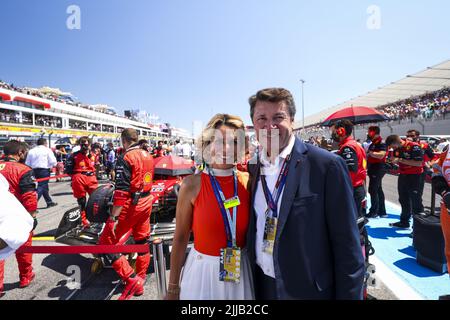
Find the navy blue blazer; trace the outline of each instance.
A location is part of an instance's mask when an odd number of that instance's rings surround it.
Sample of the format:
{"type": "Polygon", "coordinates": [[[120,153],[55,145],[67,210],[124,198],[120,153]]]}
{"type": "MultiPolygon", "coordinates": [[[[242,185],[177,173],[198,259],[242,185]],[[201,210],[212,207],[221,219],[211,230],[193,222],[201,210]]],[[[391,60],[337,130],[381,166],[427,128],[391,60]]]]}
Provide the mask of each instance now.
{"type": "MultiPolygon", "coordinates": [[[[322,149],[304,143],[296,138],[289,166],[289,172],[282,199],[277,232],[274,247],[274,266],[278,299],[362,299],[365,264],[360,243],[356,207],[353,197],[353,190],[346,164],[342,158],[322,149]]],[[[260,164],[249,164],[251,200],[251,210],[247,241],[247,246],[253,271],[255,271],[256,261],[255,253],[256,221],[254,206],[255,189],[259,178],[260,164]]]]}

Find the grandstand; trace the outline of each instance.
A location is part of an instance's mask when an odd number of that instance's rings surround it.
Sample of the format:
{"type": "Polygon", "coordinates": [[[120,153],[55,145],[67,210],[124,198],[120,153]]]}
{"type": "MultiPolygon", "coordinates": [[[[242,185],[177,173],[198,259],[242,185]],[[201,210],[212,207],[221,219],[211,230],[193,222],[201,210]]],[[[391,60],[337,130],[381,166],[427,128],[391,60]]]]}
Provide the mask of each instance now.
{"type": "MultiPolygon", "coordinates": [[[[450,126],[450,59],[412,75],[408,75],[404,78],[344,102],[313,115],[305,118],[305,131],[301,131],[301,122],[295,122],[294,127],[297,134],[305,139],[314,136],[329,136],[328,129],[320,126],[321,122],[334,112],[349,106],[367,106],[375,108],[387,115],[391,120],[379,124],[384,135],[395,133],[402,134],[408,129],[415,128],[425,134],[448,134],[450,126]]],[[[356,138],[365,138],[367,125],[356,127],[355,134],[356,138]]]]}

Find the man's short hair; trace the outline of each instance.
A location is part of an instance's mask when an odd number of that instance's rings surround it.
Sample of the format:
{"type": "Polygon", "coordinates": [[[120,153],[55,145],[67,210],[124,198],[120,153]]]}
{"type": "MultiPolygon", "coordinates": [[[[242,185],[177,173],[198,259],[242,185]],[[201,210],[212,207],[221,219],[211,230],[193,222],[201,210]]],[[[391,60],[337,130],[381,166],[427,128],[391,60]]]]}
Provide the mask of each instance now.
{"type": "Polygon", "coordinates": [[[400,137],[397,135],[391,135],[386,138],[385,143],[388,146],[390,146],[398,141],[399,141],[400,137]]]}
{"type": "Polygon", "coordinates": [[[48,141],[44,138],[40,138],[37,140],[37,144],[38,146],[41,145],[45,145],[47,142],[48,141]]]}
{"type": "Polygon", "coordinates": [[[121,139],[129,143],[134,143],[138,142],[139,138],[139,136],[136,129],[131,128],[127,128],[123,130],[121,134],[121,139]]]}
{"type": "Polygon", "coordinates": [[[99,143],[96,143],[92,144],[92,149],[101,149],[101,147],[99,143]]]}
{"type": "Polygon", "coordinates": [[[407,131],[407,135],[408,134],[414,133],[415,136],[420,136],[420,132],[418,130],[414,129],[411,129],[407,131]]]}
{"type": "Polygon", "coordinates": [[[142,145],[143,144],[148,144],[149,143],[147,139],[140,139],[138,142],[138,144],[142,145]]]}
{"type": "Polygon", "coordinates": [[[352,134],[354,125],[353,124],[350,120],[346,119],[342,119],[344,120],[340,120],[335,123],[334,124],[335,128],[344,128],[346,132],[346,135],[349,136],[352,134]]]}
{"type": "Polygon", "coordinates": [[[257,93],[249,98],[250,110],[250,116],[253,121],[254,110],[257,102],[260,101],[273,102],[277,103],[281,102],[285,102],[288,108],[289,116],[293,121],[296,113],[296,108],[294,100],[292,94],[287,89],[281,88],[268,88],[257,91],[257,93]]]}
{"type": "Polygon", "coordinates": [[[78,143],[80,145],[85,144],[87,141],[90,145],[91,143],[89,137],[85,136],[83,136],[79,138],[78,143]]]}
{"type": "Polygon", "coordinates": [[[12,140],[8,142],[7,142],[4,147],[4,152],[5,156],[8,156],[17,155],[21,152],[27,152],[29,149],[29,147],[27,143],[18,141],[16,140],[12,140]]]}
{"type": "Polygon", "coordinates": [[[380,133],[380,127],[376,126],[370,126],[368,129],[368,131],[372,131],[379,135],[380,133]]]}

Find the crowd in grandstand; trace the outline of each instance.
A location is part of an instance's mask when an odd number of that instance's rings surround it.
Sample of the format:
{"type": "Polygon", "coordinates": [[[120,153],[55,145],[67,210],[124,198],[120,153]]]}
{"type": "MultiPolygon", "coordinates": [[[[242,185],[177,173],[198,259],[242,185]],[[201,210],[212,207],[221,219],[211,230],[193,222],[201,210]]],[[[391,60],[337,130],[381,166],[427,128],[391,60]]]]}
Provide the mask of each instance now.
{"type": "Polygon", "coordinates": [[[81,121],[75,120],[70,119],[69,122],[69,127],[73,129],[75,129],[86,130],[87,126],[87,125],[85,121],[81,121]]]}
{"type": "Polygon", "coordinates": [[[61,128],[62,126],[62,122],[61,118],[53,117],[52,116],[36,115],[35,118],[35,124],[39,126],[50,127],[57,128],[61,128]]]}
{"type": "Polygon", "coordinates": [[[92,131],[101,131],[101,124],[91,123],[89,123],[89,130],[92,131]]]}
{"type": "Polygon", "coordinates": [[[392,120],[401,120],[413,118],[424,119],[431,119],[450,112],[450,88],[444,88],[444,89],[431,93],[404,100],[377,108],[392,120]]]}
{"type": "Polygon", "coordinates": [[[124,118],[128,118],[123,116],[119,115],[111,109],[98,109],[93,106],[84,104],[83,103],[74,101],[72,97],[68,95],[60,95],[53,93],[44,93],[37,89],[30,88],[24,87],[18,87],[13,84],[10,84],[1,80],[0,81],[0,88],[2,88],[41,98],[46,99],[57,102],[67,104],[74,106],[109,114],[115,115],[124,118]]]}
{"type": "Polygon", "coordinates": [[[18,112],[10,110],[8,110],[0,109],[0,118],[2,122],[24,123],[32,123],[33,119],[29,117],[25,117],[18,112]]]}
{"type": "MultiPolygon", "coordinates": [[[[403,100],[376,108],[383,113],[393,121],[410,120],[429,120],[438,118],[450,112],[450,89],[449,87],[430,93],[403,100]]],[[[316,142],[320,136],[327,134],[328,129],[317,124],[306,128],[303,134],[313,139],[312,143],[317,144],[316,142]]]]}

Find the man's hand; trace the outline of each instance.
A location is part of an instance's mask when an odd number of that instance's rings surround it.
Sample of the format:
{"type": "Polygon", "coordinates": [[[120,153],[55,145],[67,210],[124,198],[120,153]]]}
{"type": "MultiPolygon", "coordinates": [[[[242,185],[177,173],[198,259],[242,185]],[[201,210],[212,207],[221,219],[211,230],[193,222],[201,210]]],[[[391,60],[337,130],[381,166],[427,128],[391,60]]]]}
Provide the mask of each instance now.
{"type": "Polygon", "coordinates": [[[403,158],[399,158],[398,164],[399,163],[400,163],[411,166],[418,167],[422,167],[422,161],[410,160],[408,160],[403,158]]]}
{"type": "Polygon", "coordinates": [[[34,231],[38,224],[37,218],[36,211],[32,211],[34,212],[30,212],[30,214],[34,221],[33,222],[33,227],[31,231],[34,231]]]}

